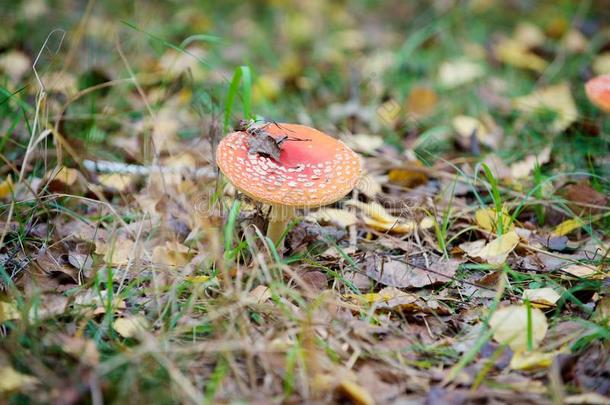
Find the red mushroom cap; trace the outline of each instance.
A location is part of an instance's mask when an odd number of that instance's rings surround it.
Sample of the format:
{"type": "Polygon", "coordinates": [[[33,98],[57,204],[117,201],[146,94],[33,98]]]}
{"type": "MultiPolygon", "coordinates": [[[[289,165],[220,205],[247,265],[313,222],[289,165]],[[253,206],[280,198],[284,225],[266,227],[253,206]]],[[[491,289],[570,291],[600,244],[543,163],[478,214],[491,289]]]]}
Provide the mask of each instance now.
{"type": "Polygon", "coordinates": [[[294,124],[270,124],[264,130],[278,141],[284,136],[290,137],[282,142],[279,161],[257,153],[249,154],[248,140],[251,135],[244,131],[229,134],[218,144],[216,160],[220,169],[237,188],[255,200],[274,205],[283,205],[303,208],[327,205],[340,199],[352,190],[360,177],[361,169],[361,158],[342,142],[310,127],[294,124]]]}
{"type": "Polygon", "coordinates": [[[590,101],[601,109],[610,114],[610,74],[606,75],[599,76],[589,80],[585,85],[586,93],[590,101]]]}

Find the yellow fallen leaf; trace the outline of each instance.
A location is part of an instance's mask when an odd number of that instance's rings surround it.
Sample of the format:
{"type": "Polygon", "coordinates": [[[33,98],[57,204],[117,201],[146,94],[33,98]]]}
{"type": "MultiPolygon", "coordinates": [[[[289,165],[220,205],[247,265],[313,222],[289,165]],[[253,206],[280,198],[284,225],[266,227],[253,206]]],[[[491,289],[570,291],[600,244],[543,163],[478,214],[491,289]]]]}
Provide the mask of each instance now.
{"type": "Polygon", "coordinates": [[[393,99],[389,99],[381,104],[376,111],[379,118],[382,123],[389,127],[393,127],[396,123],[402,114],[402,110],[401,106],[397,101],[393,99]]]}
{"type": "Polygon", "coordinates": [[[308,217],[318,222],[322,222],[327,223],[332,222],[337,224],[342,227],[347,227],[353,225],[357,223],[357,219],[355,214],[349,211],[341,209],[331,208],[323,208],[319,210],[309,214],[308,217]]]}
{"type": "Polygon", "coordinates": [[[391,169],[388,174],[388,178],[389,182],[407,188],[412,188],[424,184],[428,181],[428,177],[424,170],[424,165],[417,161],[409,162],[406,166],[399,168],[391,169]]]}
{"type": "Polygon", "coordinates": [[[568,234],[584,225],[584,222],[577,218],[566,220],[556,226],[552,233],[558,236],[563,236],[568,234]]]}
{"type": "Polygon", "coordinates": [[[176,242],[166,242],[165,245],[159,245],[154,247],[152,255],[152,262],[159,264],[164,264],[170,266],[183,266],[188,264],[193,253],[188,247],[176,242]]]}
{"type": "Polygon", "coordinates": [[[361,192],[370,199],[374,199],[382,190],[381,182],[377,180],[377,178],[369,174],[366,175],[361,177],[356,185],[356,189],[361,192]]]}
{"type": "Polygon", "coordinates": [[[206,275],[200,275],[198,276],[192,276],[186,277],[186,280],[194,284],[202,284],[210,280],[210,277],[206,275]]]}
{"type": "Polygon", "coordinates": [[[140,332],[145,330],[149,328],[150,326],[147,320],[143,316],[137,315],[124,318],[120,318],[116,319],[113,323],[113,329],[120,335],[125,338],[132,338],[137,336],[140,332]]]}
{"type": "Polygon", "coordinates": [[[9,366],[5,366],[0,368],[0,392],[1,394],[13,392],[18,390],[23,386],[35,384],[38,381],[35,377],[23,374],[18,372],[9,366]]]}
{"type": "Polygon", "coordinates": [[[356,151],[369,154],[373,154],[375,150],[383,146],[384,142],[383,138],[379,135],[361,134],[355,134],[353,135],[346,136],[341,139],[351,148],[356,151]]]}
{"type": "Polygon", "coordinates": [[[130,188],[133,184],[137,178],[137,176],[133,174],[123,173],[109,173],[107,174],[101,174],[98,178],[99,183],[105,187],[109,189],[115,190],[119,192],[123,192],[130,188]]]}
{"type": "Polygon", "coordinates": [[[282,84],[278,77],[274,75],[268,74],[263,74],[258,77],[254,84],[252,88],[252,101],[258,103],[266,101],[272,101],[276,100],[279,95],[282,88],[282,84]]]}
{"type": "Polygon", "coordinates": [[[506,64],[519,68],[532,70],[538,72],[542,72],[547,66],[547,62],[542,58],[529,50],[527,46],[513,39],[504,38],[494,48],[494,56],[500,61],[506,64]]]}
{"type": "Polygon", "coordinates": [[[13,192],[13,184],[11,176],[9,174],[4,181],[0,182],[0,198],[3,198],[11,196],[13,192]]]}
{"type": "Polygon", "coordinates": [[[476,118],[469,116],[463,115],[459,115],[454,117],[452,121],[452,125],[454,129],[458,134],[460,136],[464,138],[470,138],[474,133],[479,140],[484,139],[489,136],[489,131],[486,127],[481,121],[476,118]]]}
{"type": "Polygon", "coordinates": [[[270,288],[268,286],[264,285],[260,284],[262,285],[259,285],[249,292],[250,297],[252,297],[256,302],[260,304],[263,303],[268,300],[272,297],[272,293],[270,288]]]}
{"type": "Polygon", "coordinates": [[[345,296],[356,302],[362,302],[370,304],[376,304],[377,308],[391,310],[418,310],[422,307],[415,303],[420,299],[417,295],[405,292],[395,287],[386,287],[376,293],[358,294],[349,294],[345,296]]]}
{"type": "Polygon", "coordinates": [[[531,302],[533,306],[544,308],[555,306],[556,302],[561,298],[561,295],[551,288],[547,287],[542,288],[530,289],[524,290],[523,295],[523,299],[531,302]]]}
{"type": "Polygon", "coordinates": [[[557,114],[550,128],[555,132],[561,132],[570,126],[578,117],[578,111],[570,90],[568,82],[562,82],[562,83],[538,89],[528,95],[516,98],[513,102],[515,107],[519,110],[527,114],[544,109],[551,110],[557,114]]]}
{"type": "Polygon", "coordinates": [[[527,352],[519,351],[514,353],[509,364],[510,368],[514,370],[529,370],[546,368],[550,366],[554,358],[563,351],[561,350],[550,352],[536,352],[538,351],[527,352]]]}
{"type": "Polygon", "coordinates": [[[407,99],[405,107],[408,112],[416,118],[424,118],[432,113],[438,103],[439,98],[436,92],[431,88],[424,86],[414,86],[411,90],[407,99]]]}
{"type": "Polygon", "coordinates": [[[532,48],[544,45],[546,41],[546,36],[541,28],[529,22],[520,22],[515,29],[514,34],[514,40],[519,43],[529,48],[532,48]]]}
{"type": "Polygon", "coordinates": [[[542,166],[550,161],[551,151],[551,147],[545,147],[539,154],[535,155],[527,155],[523,160],[515,162],[510,166],[511,176],[514,179],[519,179],[529,177],[534,170],[537,165],[542,166]]]}
{"type": "Polygon", "coordinates": [[[594,60],[592,66],[594,73],[598,75],[610,74],[610,52],[605,52],[598,55],[594,60]]]}
{"type": "Polygon", "coordinates": [[[365,203],[354,200],[346,201],[346,205],[354,206],[363,212],[362,218],[365,224],[377,230],[385,232],[390,232],[404,234],[410,233],[414,231],[416,227],[416,223],[413,221],[393,216],[380,204],[375,202],[365,203]]]}
{"type": "Polygon", "coordinates": [[[428,229],[433,228],[436,222],[435,218],[431,216],[426,216],[420,221],[419,225],[419,229],[428,229]]]}
{"type": "Polygon", "coordinates": [[[56,170],[52,170],[47,173],[47,178],[52,181],[57,181],[67,186],[72,186],[78,180],[79,172],[75,169],[63,166],[56,170]]]}
{"type": "Polygon", "coordinates": [[[15,304],[11,302],[0,301],[0,324],[8,320],[20,319],[20,314],[15,304]]]}
{"type": "Polygon", "coordinates": [[[131,239],[120,238],[113,243],[105,243],[96,241],[96,253],[104,255],[104,260],[107,264],[120,265],[127,264],[130,259],[134,259],[134,248],[135,244],[131,239]]]}
{"type": "Polygon", "coordinates": [[[577,264],[574,264],[562,269],[565,272],[577,277],[584,278],[593,278],[598,272],[596,269],[590,266],[577,264]]]}
{"type": "Polygon", "coordinates": [[[606,396],[599,394],[596,392],[588,392],[586,393],[567,396],[563,398],[563,402],[567,405],[608,405],[610,402],[610,398],[606,396]]]}
{"type": "Polygon", "coordinates": [[[364,388],[353,381],[344,377],[339,383],[339,387],[350,400],[354,403],[358,405],[374,405],[375,402],[371,394],[364,388]]]}
{"type": "Polygon", "coordinates": [[[444,62],[439,69],[439,80],[442,86],[449,88],[454,88],[473,81],[483,76],[485,72],[481,65],[467,59],[459,59],[457,60],[444,62]]]}
{"type": "Polygon", "coordinates": [[[468,256],[477,257],[493,265],[499,265],[505,262],[510,252],[512,252],[519,242],[519,237],[515,230],[508,232],[487,243],[483,240],[480,240],[472,242],[463,243],[459,246],[468,256]]]}
{"type": "Polygon", "coordinates": [[[509,214],[507,209],[503,206],[501,215],[498,215],[495,209],[489,208],[484,208],[478,209],[475,213],[475,221],[478,226],[484,230],[491,232],[496,232],[498,223],[500,221],[502,221],[502,228],[504,232],[514,229],[514,224],[510,222],[511,218],[509,214]]]}
{"type": "MultiPolygon", "coordinates": [[[[527,350],[528,328],[528,308],[524,305],[511,305],[496,310],[489,320],[489,324],[493,332],[493,338],[499,343],[508,345],[514,352],[527,350]]],[[[537,348],[545,336],[548,329],[548,325],[546,317],[540,309],[536,308],[531,308],[531,335],[533,349],[537,348]]]]}

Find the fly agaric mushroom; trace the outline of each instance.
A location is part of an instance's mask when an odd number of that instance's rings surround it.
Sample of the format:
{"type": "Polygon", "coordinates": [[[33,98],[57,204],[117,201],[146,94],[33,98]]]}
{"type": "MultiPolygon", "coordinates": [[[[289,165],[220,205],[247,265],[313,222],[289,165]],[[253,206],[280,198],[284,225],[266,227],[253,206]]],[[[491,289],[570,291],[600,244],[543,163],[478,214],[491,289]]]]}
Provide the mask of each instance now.
{"type": "Polygon", "coordinates": [[[217,148],[216,161],[221,171],[233,184],[239,190],[254,200],[271,205],[270,220],[266,234],[274,243],[278,242],[288,223],[295,215],[295,208],[308,208],[328,205],[341,199],[355,187],[361,172],[361,158],[342,142],[310,127],[294,124],[273,124],[265,125],[264,135],[272,137],[281,149],[278,161],[266,153],[258,153],[252,150],[250,141],[254,135],[246,130],[231,133],[222,140],[217,148]]]}
{"type": "Polygon", "coordinates": [[[585,85],[586,94],[591,102],[607,113],[610,113],[610,74],[604,75],[595,77],[589,80],[585,85]]]}

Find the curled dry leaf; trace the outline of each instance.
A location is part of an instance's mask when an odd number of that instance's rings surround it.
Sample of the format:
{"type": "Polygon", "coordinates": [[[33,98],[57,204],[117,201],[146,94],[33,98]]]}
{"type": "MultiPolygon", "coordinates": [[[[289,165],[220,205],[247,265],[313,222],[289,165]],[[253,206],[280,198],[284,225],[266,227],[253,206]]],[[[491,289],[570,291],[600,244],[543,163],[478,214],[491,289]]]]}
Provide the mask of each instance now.
{"type": "Polygon", "coordinates": [[[0,324],[8,320],[20,319],[20,314],[15,304],[11,302],[0,301],[0,324]]]}
{"type": "Polygon", "coordinates": [[[547,287],[542,288],[530,289],[524,290],[523,295],[523,300],[529,300],[532,304],[534,306],[542,308],[546,308],[555,306],[556,302],[561,298],[561,295],[551,288],[547,287]]]}
{"type": "Polygon", "coordinates": [[[408,220],[391,215],[383,206],[376,202],[364,203],[359,201],[351,200],[346,202],[346,204],[358,208],[362,213],[362,217],[365,224],[379,231],[406,234],[413,232],[416,228],[416,224],[413,220],[408,220]]]}
{"type": "MultiPolygon", "coordinates": [[[[452,119],[452,125],[454,129],[460,137],[460,143],[464,145],[469,145],[472,136],[476,136],[477,140],[483,144],[492,148],[496,148],[498,143],[497,139],[494,136],[492,126],[482,122],[482,121],[476,118],[464,115],[458,115],[452,119]]],[[[486,120],[491,124],[494,124],[490,117],[486,120]]]]}
{"type": "MultiPolygon", "coordinates": [[[[499,343],[506,344],[515,352],[522,352],[527,350],[528,332],[528,308],[524,305],[512,305],[495,310],[489,321],[489,324],[493,332],[493,338],[499,343]]],[[[547,319],[543,312],[537,308],[531,308],[531,337],[533,348],[537,348],[542,340],[545,336],[548,329],[547,319]]]]}
{"type": "Polygon", "coordinates": [[[356,224],[357,220],[356,215],[349,211],[341,209],[331,208],[323,208],[319,210],[309,214],[306,218],[317,222],[328,223],[332,222],[344,228],[352,225],[356,224]]]}
{"type": "Polygon", "coordinates": [[[512,252],[519,242],[519,237],[515,231],[513,230],[496,238],[488,243],[483,240],[479,240],[471,242],[462,243],[459,247],[469,256],[475,258],[479,258],[493,265],[499,265],[505,262],[510,252],[512,252]]]}

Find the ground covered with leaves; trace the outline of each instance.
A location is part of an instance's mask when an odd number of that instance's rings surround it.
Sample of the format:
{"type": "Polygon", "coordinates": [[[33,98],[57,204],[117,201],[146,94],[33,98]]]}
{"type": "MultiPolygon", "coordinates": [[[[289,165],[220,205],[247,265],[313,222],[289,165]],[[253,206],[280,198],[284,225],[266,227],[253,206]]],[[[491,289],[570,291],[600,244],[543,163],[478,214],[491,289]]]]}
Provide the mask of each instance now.
{"type": "Polygon", "coordinates": [[[363,1],[160,2],[29,0],[3,6],[0,54],[0,398],[7,403],[335,403],[463,404],[530,403],[607,404],[610,400],[610,305],[609,232],[610,116],[589,103],[583,85],[591,77],[610,72],[610,5],[603,1],[363,1]],[[238,193],[215,166],[215,146],[243,117],[306,124],[339,138],[362,156],[364,174],[354,191],[335,205],[299,212],[279,250],[264,237],[269,208],[238,193]]]}

